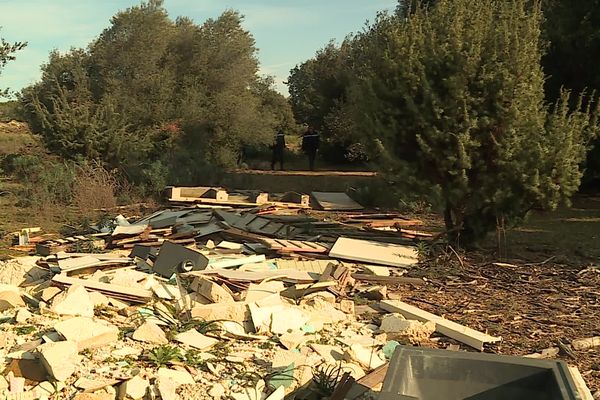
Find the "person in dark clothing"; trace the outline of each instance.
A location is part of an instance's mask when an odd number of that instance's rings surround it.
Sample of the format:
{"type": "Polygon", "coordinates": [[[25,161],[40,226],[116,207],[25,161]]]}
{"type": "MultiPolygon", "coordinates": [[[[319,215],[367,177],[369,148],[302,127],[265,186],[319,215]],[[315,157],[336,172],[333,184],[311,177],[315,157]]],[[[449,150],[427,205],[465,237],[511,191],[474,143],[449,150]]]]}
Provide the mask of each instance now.
{"type": "Polygon", "coordinates": [[[314,170],[315,160],[320,141],[319,135],[313,128],[309,127],[307,131],[304,133],[302,141],[302,150],[307,154],[309,161],[309,166],[310,170],[314,170]]]}
{"type": "Polygon", "coordinates": [[[285,168],[283,167],[284,157],[284,153],[286,145],[285,144],[285,136],[284,131],[280,129],[276,134],[274,142],[272,146],[272,158],[271,169],[274,170],[275,168],[275,164],[279,161],[281,171],[285,168]]]}

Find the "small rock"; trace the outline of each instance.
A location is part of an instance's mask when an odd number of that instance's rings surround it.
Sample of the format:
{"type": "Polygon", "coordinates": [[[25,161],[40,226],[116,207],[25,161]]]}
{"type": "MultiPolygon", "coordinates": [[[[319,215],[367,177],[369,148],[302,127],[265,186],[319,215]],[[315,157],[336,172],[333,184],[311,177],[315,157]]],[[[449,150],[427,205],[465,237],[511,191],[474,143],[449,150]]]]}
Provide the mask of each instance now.
{"type": "Polygon", "coordinates": [[[27,309],[23,308],[18,310],[15,317],[15,321],[18,323],[24,323],[28,321],[28,320],[34,316],[27,309]]]}
{"type": "Polygon", "coordinates": [[[74,373],[78,363],[78,348],[76,342],[68,341],[47,343],[38,347],[41,362],[51,376],[52,376],[59,381],[64,381],[74,373]]]}
{"type": "Polygon", "coordinates": [[[377,352],[373,349],[369,348],[356,344],[354,344],[344,353],[344,357],[349,361],[354,361],[358,362],[361,366],[369,370],[374,369],[386,363],[380,358],[377,352]]]}
{"type": "Polygon", "coordinates": [[[150,321],[147,321],[144,323],[133,332],[132,338],[135,340],[148,343],[159,344],[167,344],[168,340],[165,333],[159,326],[154,323],[150,321]]]}
{"type": "Polygon", "coordinates": [[[394,313],[390,314],[386,314],[382,319],[381,325],[380,327],[381,331],[388,332],[400,332],[406,329],[406,318],[402,314],[398,313],[394,313]]]}
{"type": "Polygon", "coordinates": [[[414,320],[407,320],[400,314],[388,314],[383,319],[380,329],[387,333],[387,337],[391,339],[408,339],[413,344],[419,344],[428,340],[431,335],[435,331],[436,327],[435,323],[431,321],[427,321],[426,323],[414,320]]]}
{"type": "Polygon", "coordinates": [[[339,304],[339,309],[343,312],[347,314],[354,315],[355,313],[355,305],[354,301],[346,299],[345,300],[341,300],[339,304]]]}
{"type": "Polygon", "coordinates": [[[66,315],[90,317],[94,317],[94,305],[88,293],[85,288],[79,285],[73,285],[66,291],[54,297],[52,303],[50,310],[54,313],[60,315],[66,315]]]}
{"type": "Polygon", "coordinates": [[[387,287],[385,286],[374,286],[370,288],[368,288],[364,293],[363,291],[362,296],[370,300],[374,300],[378,301],[385,300],[387,297],[387,287]]]}
{"type": "Polygon", "coordinates": [[[216,399],[221,399],[226,394],[226,390],[224,386],[220,383],[216,383],[209,389],[208,394],[211,398],[216,399]]]}
{"type": "Polygon", "coordinates": [[[19,293],[11,290],[0,292],[0,312],[19,307],[25,307],[25,303],[19,293]]]}
{"type": "Polygon", "coordinates": [[[104,324],[97,322],[90,318],[80,317],[76,317],[65,321],[60,322],[54,326],[55,330],[68,340],[73,341],[77,344],[80,351],[84,349],[101,347],[107,344],[118,340],[118,328],[110,324],[104,324]]]}
{"type": "Polygon", "coordinates": [[[144,397],[148,389],[149,385],[149,380],[143,379],[138,375],[123,383],[119,387],[119,394],[118,398],[121,399],[127,398],[136,399],[140,399],[144,397]]]}
{"type": "Polygon", "coordinates": [[[178,385],[174,379],[168,376],[159,376],[156,380],[156,388],[158,391],[162,400],[179,400],[180,396],[176,392],[178,385]]]}

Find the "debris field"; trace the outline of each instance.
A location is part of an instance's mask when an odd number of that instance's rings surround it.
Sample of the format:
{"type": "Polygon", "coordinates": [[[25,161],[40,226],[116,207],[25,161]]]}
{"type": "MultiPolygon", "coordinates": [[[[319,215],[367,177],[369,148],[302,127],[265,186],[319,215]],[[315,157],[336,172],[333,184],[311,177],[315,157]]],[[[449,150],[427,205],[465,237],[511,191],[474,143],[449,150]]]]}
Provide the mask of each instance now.
{"type": "Polygon", "coordinates": [[[533,359],[563,359],[571,366],[572,382],[581,398],[589,398],[600,389],[599,268],[574,269],[549,263],[513,264],[480,260],[434,244],[434,235],[420,230],[421,221],[397,214],[367,211],[343,193],[286,194],[274,197],[265,193],[231,194],[219,188],[172,188],[168,188],[170,207],[145,216],[116,217],[69,237],[41,233],[31,227],[15,234],[15,248],[37,254],[0,262],[0,360],[3,364],[0,379],[0,397],[15,399],[310,399],[378,399],[393,353],[404,346],[524,356],[533,359]]]}

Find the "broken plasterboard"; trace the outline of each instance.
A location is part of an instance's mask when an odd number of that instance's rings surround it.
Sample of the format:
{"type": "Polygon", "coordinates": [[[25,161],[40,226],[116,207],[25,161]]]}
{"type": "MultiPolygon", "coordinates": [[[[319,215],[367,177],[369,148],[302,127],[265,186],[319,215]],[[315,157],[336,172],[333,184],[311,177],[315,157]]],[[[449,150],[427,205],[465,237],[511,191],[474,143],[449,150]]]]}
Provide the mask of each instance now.
{"type": "Polygon", "coordinates": [[[418,253],[415,247],[386,243],[339,237],[329,253],[330,257],[362,262],[399,267],[409,267],[418,263],[418,253]]]}
{"type": "Polygon", "coordinates": [[[398,300],[385,300],[380,302],[380,307],[389,312],[400,313],[408,319],[415,319],[421,321],[433,321],[436,325],[436,331],[448,337],[459,341],[483,352],[484,344],[500,342],[503,338],[491,336],[425,311],[398,300]]]}
{"type": "Polygon", "coordinates": [[[320,207],[321,209],[330,211],[341,210],[359,210],[363,209],[363,206],[351,199],[346,193],[340,192],[312,192],[312,195],[320,207]]]}

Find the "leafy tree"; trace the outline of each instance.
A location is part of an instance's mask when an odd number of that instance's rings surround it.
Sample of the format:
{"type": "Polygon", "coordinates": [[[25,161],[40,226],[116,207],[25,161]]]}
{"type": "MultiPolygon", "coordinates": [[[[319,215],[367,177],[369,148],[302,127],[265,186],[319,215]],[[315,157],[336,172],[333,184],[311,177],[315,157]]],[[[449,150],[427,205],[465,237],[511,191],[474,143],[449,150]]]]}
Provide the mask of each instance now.
{"type": "Polygon", "coordinates": [[[382,15],[356,39],[362,42],[362,61],[357,62],[356,76],[363,76],[349,90],[347,106],[352,108],[356,129],[365,135],[365,146],[378,155],[382,169],[408,189],[424,192],[443,209],[447,229],[455,240],[470,244],[481,239],[499,224],[519,222],[533,207],[554,208],[577,190],[581,176],[581,167],[589,141],[599,132],[598,107],[580,97],[573,112],[569,111],[570,92],[563,92],[554,108],[544,102],[544,76],[540,63],[542,52],[541,27],[542,15],[539,3],[525,0],[483,0],[476,2],[465,0],[440,0],[427,11],[420,7],[409,15],[382,15]]]}
{"type": "MultiPolygon", "coordinates": [[[[11,43],[7,42],[2,38],[0,38],[0,74],[7,63],[15,59],[14,53],[20,50],[24,49],[27,44],[26,42],[17,42],[11,43]]],[[[5,90],[0,90],[0,97],[8,95],[8,89],[3,89],[5,90]]]]}
{"type": "Polygon", "coordinates": [[[111,20],[111,24],[85,49],[74,49],[64,54],[53,52],[43,68],[42,80],[21,92],[21,101],[33,130],[41,135],[50,150],[66,158],[100,161],[109,168],[120,168],[130,180],[154,190],[156,186],[169,180],[174,183],[197,183],[206,178],[206,169],[211,165],[223,167],[236,165],[243,147],[248,146],[261,146],[271,141],[275,131],[280,128],[294,129],[289,103],[273,89],[272,80],[259,76],[254,39],[242,26],[242,16],[232,10],[198,25],[183,16],[172,22],[164,8],[162,0],[151,0],[118,13],[111,20]]]}

